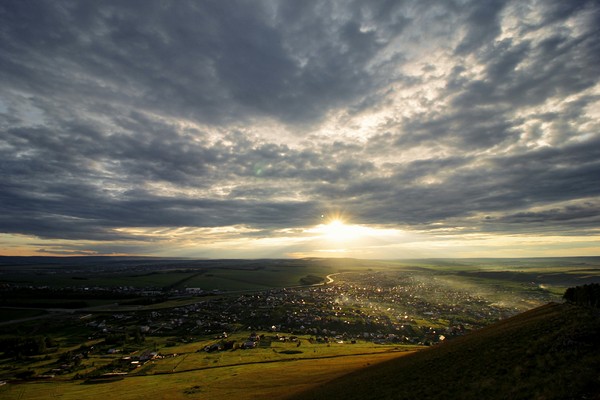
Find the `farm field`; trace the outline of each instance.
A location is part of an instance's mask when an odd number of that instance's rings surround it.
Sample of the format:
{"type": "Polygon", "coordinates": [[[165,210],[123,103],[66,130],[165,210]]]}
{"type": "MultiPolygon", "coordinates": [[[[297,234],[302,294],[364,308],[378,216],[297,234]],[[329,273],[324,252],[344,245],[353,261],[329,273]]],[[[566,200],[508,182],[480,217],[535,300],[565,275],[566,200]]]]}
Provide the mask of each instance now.
{"type": "Polygon", "coordinates": [[[525,282],[538,281],[559,291],[571,285],[600,279],[600,257],[513,259],[435,259],[401,260],[313,259],[289,260],[208,260],[126,259],[115,257],[75,257],[63,259],[48,257],[0,257],[0,282],[56,288],[78,287],[175,289],[196,288],[208,291],[216,290],[223,291],[258,290],[299,285],[303,277],[312,276],[324,277],[330,274],[354,271],[400,271],[417,272],[470,280],[512,282],[525,282]]]}
{"type": "MultiPolygon", "coordinates": [[[[139,399],[149,393],[158,398],[180,399],[199,398],[222,399],[228,398],[247,399],[281,398],[310,389],[353,371],[414,352],[417,347],[379,346],[369,343],[327,346],[323,344],[313,345],[302,340],[302,354],[295,343],[277,343],[266,349],[239,350],[222,352],[215,354],[202,352],[180,353],[176,356],[150,362],[135,373],[123,379],[105,383],[89,384],[82,380],[66,376],[58,380],[11,384],[0,387],[0,396],[7,399],[43,399],[55,397],[63,399],[94,399],[117,393],[120,399],[139,399]],[[290,351],[286,354],[291,348],[299,352],[290,351]]],[[[188,350],[202,346],[202,342],[187,346],[169,348],[169,351],[188,350]]],[[[92,357],[93,363],[98,363],[98,358],[92,357]]]]}
{"type": "Polygon", "coordinates": [[[151,395],[156,398],[181,399],[199,398],[216,399],[281,399],[328,382],[343,375],[380,362],[387,361],[400,355],[393,353],[382,353],[366,356],[350,356],[317,360],[300,360],[283,363],[277,363],[233,366],[172,374],[133,377],[113,382],[101,384],[85,384],[81,382],[43,382],[27,384],[7,385],[0,387],[0,394],[3,399],[46,399],[50,398],[73,399],[96,399],[115,395],[120,399],[139,399],[151,395]]]}

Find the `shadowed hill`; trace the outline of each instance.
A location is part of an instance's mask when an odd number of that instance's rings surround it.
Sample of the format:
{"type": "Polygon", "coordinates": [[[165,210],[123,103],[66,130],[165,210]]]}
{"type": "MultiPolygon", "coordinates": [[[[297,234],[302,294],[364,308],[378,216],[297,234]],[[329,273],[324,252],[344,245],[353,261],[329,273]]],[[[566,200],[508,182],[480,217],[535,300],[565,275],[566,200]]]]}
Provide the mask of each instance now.
{"type": "Polygon", "coordinates": [[[380,364],[345,376],[318,388],[291,399],[297,400],[322,399],[558,399],[600,399],[600,318],[597,311],[571,304],[556,304],[552,303],[508,319],[471,334],[411,355],[380,364]]]}

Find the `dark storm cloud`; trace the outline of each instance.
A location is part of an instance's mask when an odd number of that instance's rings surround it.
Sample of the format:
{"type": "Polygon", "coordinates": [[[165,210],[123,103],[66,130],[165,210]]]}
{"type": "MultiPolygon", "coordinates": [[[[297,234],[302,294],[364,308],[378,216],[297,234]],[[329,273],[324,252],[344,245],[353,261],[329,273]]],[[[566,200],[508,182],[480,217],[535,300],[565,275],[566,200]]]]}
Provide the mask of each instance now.
{"type": "Polygon", "coordinates": [[[560,35],[549,38],[537,44],[525,43],[513,45],[510,40],[504,40],[488,48],[481,57],[481,62],[487,66],[483,79],[466,82],[461,93],[453,99],[456,107],[470,107],[489,104],[511,104],[511,106],[520,106],[537,104],[553,96],[559,95],[564,97],[579,92],[596,84],[595,74],[599,60],[600,46],[596,40],[599,32],[595,31],[595,35],[590,34],[582,38],[570,38],[560,35]]]}
{"type": "Polygon", "coordinates": [[[319,119],[328,108],[351,103],[378,85],[377,79],[364,67],[381,46],[375,33],[360,31],[360,22],[364,19],[357,10],[357,20],[338,20],[329,5],[321,3],[324,13],[316,15],[320,9],[303,5],[288,11],[289,4],[271,4],[263,2],[121,2],[52,2],[12,1],[3,4],[3,80],[10,82],[14,89],[30,91],[55,99],[59,95],[91,103],[106,100],[216,123],[237,120],[258,113],[293,122],[319,119]],[[309,24],[294,24],[304,14],[309,24]]]}
{"type": "MultiPolygon", "coordinates": [[[[600,195],[600,141],[575,144],[559,149],[544,148],[524,154],[499,157],[477,158],[478,164],[473,156],[464,158],[455,157],[411,162],[404,166],[395,166],[389,177],[367,178],[347,182],[347,185],[318,185],[318,196],[327,199],[342,199],[343,208],[351,210],[359,221],[383,224],[393,221],[408,225],[425,225],[442,222],[447,219],[466,218],[482,213],[506,212],[510,215],[519,214],[517,210],[548,204],[566,202],[576,199],[594,199],[600,195]],[[434,180],[430,183],[423,182],[429,177],[434,180]]],[[[572,220],[568,218],[549,218],[545,221],[547,231],[555,230],[557,224],[569,225],[572,220]]],[[[515,219],[513,227],[520,221],[525,223],[526,219],[515,219]]],[[[594,214],[598,209],[588,208],[587,212],[594,214]]],[[[578,221],[572,228],[580,228],[582,224],[578,221]]],[[[489,226],[491,222],[505,222],[501,220],[485,221],[489,226]]],[[[588,221],[592,226],[596,218],[588,221]]],[[[507,225],[503,225],[506,230],[511,231],[507,225]]]]}
{"type": "Polygon", "coordinates": [[[574,227],[578,229],[577,233],[582,234],[581,229],[588,229],[597,227],[600,222],[600,205],[596,202],[587,202],[582,204],[564,206],[559,208],[546,209],[537,211],[523,212],[505,215],[499,218],[495,218],[489,216],[484,219],[485,229],[492,231],[500,229],[504,230],[533,231],[547,230],[547,226],[552,222],[553,228],[553,232],[563,234],[562,230],[557,231],[557,227],[574,227]]]}
{"type": "Polygon", "coordinates": [[[472,10],[468,14],[466,21],[466,34],[461,43],[457,46],[456,51],[459,54],[468,54],[478,49],[482,46],[494,40],[500,34],[499,15],[506,2],[501,0],[485,0],[474,2],[471,6],[472,10]]]}
{"type": "MultiPolygon", "coordinates": [[[[559,32],[535,44],[526,40],[516,44],[510,39],[487,43],[474,54],[484,68],[482,78],[470,79],[466,76],[470,71],[468,64],[455,67],[447,82],[447,96],[452,99],[451,107],[441,114],[425,114],[403,122],[403,129],[409,134],[398,139],[400,145],[417,141],[441,141],[460,148],[487,148],[505,141],[512,141],[522,132],[520,126],[524,121],[522,116],[516,116],[522,107],[536,106],[552,98],[562,99],[590,88],[597,84],[600,59],[599,28],[593,27],[581,37],[571,37],[559,32]]],[[[584,106],[592,99],[582,99],[577,108],[571,108],[569,113],[550,115],[529,115],[531,119],[553,118],[578,123],[578,116],[570,113],[584,110],[584,106]]],[[[595,15],[599,14],[596,7],[595,15]]]]}
{"type": "Polygon", "coordinates": [[[291,225],[302,225],[308,220],[316,221],[316,216],[320,209],[310,202],[280,202],[235,200],[198,200],[165,198],[141,191],[129,193],[117,201],[112,201],[91,188],[55,185],[51,189],[56,192],[60,192],[61,196],[46,198],[11,187],[2,186],[2,214],[0,222],[4,232],[11,233],[29,234],[47,238],[100,240],[133,240],[142,238],[134,235],[115,232],[114,228],[129,227],[188,226],[205,227],[236,225],[251,225],[257,227],[281,228],[291,225]]]}
{"type": "MultiPolygon", "coordinates": [[[[525,3],[516,1],[430,2],[230,1],[172,1],[82,2],[21,0],[0,3],[0,173],[0,231],[50,238],[102,240],[149,240],[118,228],[137,227],[215,227],[243,225],[258,229],[262,236],[275,229],[313,225],[324,211],[341,210],[358,223],[414,227],[470,225],[473,230],[510,232],[530,225],[541,231],[577,232],[597,225],[600,166],[598,124],[590,115],[600,98],[597,90],[600,60],[600,7],[595,1],[525,3]],[[386,119],[361,137],[360,118],[386,112],[386,119]]],[[[119,249],[138,249],[132,243],[119,249]]]]}
{"type": "Polygon", "coordinates": [[[18,129],[8,131],[8,150],[3,155],[3,170],[7,175],[2,186],[2,226],[6,232],[34,233],[46,237],[70,237],[99,239],[103,234],[109,239],[121,239],[120,235],[109,234],[107,229],[122,226],[219,226],[237,224],[280,226],[291,223],[299,224],[319,213],[311,202],[272,202],[268,199],[281,190],[276,188],[266,189],[258,201],[257,196],[250,200],[237,199],[235,195],[227,199],[195,199],[166,197],[143,187],[144,182],[165,182],[187,188],[201,188],[224,181],[234,181],[238,178],[251,177],[266,179],[270,177],[294,178],[302,168],[307,175],[323,175],[323,179],[336,180],[348,173],[348,166],[341,164],[330,170],[321,162],[317,162],[317,155],[307,152],[296,156],[284,146],[258,145],[248,140],[238,140],[229,145],[191,146],[178,136],[170,137],[166,128],[163,135],[135,140],[125,135],[115,135],[108,141],[71,143],[65,147],[52,131],[41,129],[33,130],[18,129]],[[21,145],[29,150],[30,156],[13,151],[21,145]],[[283,158],[280,151],[291,152],[293,157],[283,158]],[[118,186],[117,195],[110,190],[111,186],[118,186]],[[209,168],[219,170],[207,177],[209,168]],[[102,169],[98,169],[97,163],[103,163],[102,169]],[[86,226],[92,226],[93,230],[86,231],[86,226]]]}

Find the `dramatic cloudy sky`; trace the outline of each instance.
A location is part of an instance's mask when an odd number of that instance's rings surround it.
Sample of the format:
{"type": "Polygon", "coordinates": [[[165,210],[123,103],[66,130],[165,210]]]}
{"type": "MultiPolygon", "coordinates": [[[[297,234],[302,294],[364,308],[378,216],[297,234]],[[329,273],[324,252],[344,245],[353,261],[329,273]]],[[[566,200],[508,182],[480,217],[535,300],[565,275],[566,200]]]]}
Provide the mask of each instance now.
{"type": "Polygon", "coordinates": [[[315,1],[115,1],[5,0],[0,2],[0,255],[122,254],[203,257],[269,257],[348,256],[365,258],[600,255],[600,4],[597,0],[315,1]]]}

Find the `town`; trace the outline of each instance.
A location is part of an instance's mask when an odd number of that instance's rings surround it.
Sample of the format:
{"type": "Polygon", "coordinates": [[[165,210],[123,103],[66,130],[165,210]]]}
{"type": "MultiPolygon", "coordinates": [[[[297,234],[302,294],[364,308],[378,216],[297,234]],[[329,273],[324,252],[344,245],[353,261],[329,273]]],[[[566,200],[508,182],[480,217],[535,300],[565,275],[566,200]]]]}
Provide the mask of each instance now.
{"type": "MultiPolygon", "coordinates": [[[[522,308],[492,300],[464,289],[455,289],[436,278],[408,272],[368,272],[336,273],[330,283],[238,293],[214,290],[209,292],[196,288],[173,289],[166,292],[157,288],[72,286],[55,289],[47,287],[17,287],[8,284],[2,289],[5,294],[26,289],[30,292],[60,292],[62,297],[83,298],[89,295],[118,299],[119,303],[103,307],[74,309],[72,323],[88,327],[90,337],[98,338],[107,335],[139,330],[142,335],[188,337],[216,334],[220,332],[259,331],[288,332],[326,338],[338,336],[409,343],[433,343],[453,335],[458,335],[518,313],[522,308]],[[185,305],[164,308],[159,305],[170,299],[185,300],[185,305]]],[[[552,295],[546,292],[532,291],[539,303],[552,300],[552,295]]]]}

